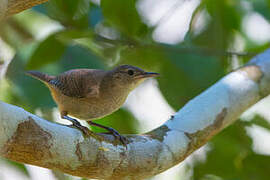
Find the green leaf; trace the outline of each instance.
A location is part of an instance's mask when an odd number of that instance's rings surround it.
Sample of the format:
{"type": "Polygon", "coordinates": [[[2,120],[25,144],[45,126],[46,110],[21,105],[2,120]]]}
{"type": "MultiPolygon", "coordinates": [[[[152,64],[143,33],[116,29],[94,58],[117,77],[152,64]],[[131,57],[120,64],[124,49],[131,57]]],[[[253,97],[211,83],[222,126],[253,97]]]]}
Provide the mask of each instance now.
{"type": "Polygon", "coordinates": [[[73,40],[79,39],[83,38],[94,39],[95,34],[94,33],[93,31],[89,30],[85,30],[71,29],[73,30],[69,29],[66,29],[62,31],[56,33],[56,35],[55,35],[58,40],[66,44],[66,45],[71,44],[73,40]]]}
{"type": "Polygon", "coordinates": [[[116,41],[104,38],[96,34],[92,31],[88,29],[86,30],[71,29],[73,30],[68,29],[70,30],[64,30],[56,34],[56,38],[60,41],[67,45],[79,45],[82,47],[86,48],[93,53],[100,57],[105,58],[111,58],[110,53],[108,56],[108,51],[113,50],[111,51],[114,57],[115,54],[114,50],[115,51],[118,51],[124,47],[119,46],[116,41]]]}
{"type": "Polygon", "coordinates": [[[29,43],[30,40],[33,40],[33,37],[29,30],[22,26],[22,22],[17,22],[19,21],[14,20],[14,18],[10,18],[5,24],[1,24],[1,21],[0,24],[0,38],[8,44],[17,50],[21,48],[21,46],[25,45],[25,44],[29,43]]]}
{"type": "Polygon", "coordinates": [[[145,24],[143,24],[139,15],[136,9],[136,1],[134,0],[101,0],[101,5],[102,11],[106,21],[107,21],[116,28],[123,33],[131,37],[140,37],[144,36],[147,32],[147,28],[145,24]]]}
{"type": "MultiPolygon", "coordinates": [[[[246,52],[252,53],[250,54],[254,56],[255,56],[255,55],[264,51],[270,47],[270,43],[268,42],[267,42],[263,44],[259,45],[256,43],[255,43],[248,39],[248,37],[246,37],[246,52]]],[[[242,58],[244,63],[246,63],[253,57],[251,56],[246,56],[242,58]]]]}
{"type": "Polygon", "coordinates": [[[267,129],[270,130],[270,123],[262,117],[258,115],[256,115],[252,120],[248,121],[243,121],[243,124],[244,122],[246,126],[248,126],[257,125],[267,129]]]}
{"type": "Polygon", "coordinates": [[[222,180],[222,178],[211,174],[207,174],[201,178],[199,179],[202,180],[222,180]]]}
{"type": "Polygon", "coordinates": [[[42,67],[43,66],[56,61],[60,59],[64,52],[66,48],[66,46],[56,38],[56,34],[53,34],[48,37],[43,41],[42,41],[32,55],[26,66],[27,69],[38,69],[42,67]]]}
{"type": "MultiPolygon", "coordinates": [[[[239,7],[242,7],[239,1],[223,1],[207,0],[203,0],[200,6],[204,8],[210,16],[209,21],[203,31],[198,35],[194,35],[194,37],[191,37],[193,42],[197,46],[201,46],[206,47],[214,51],[214,50],[218,51],[222,51],[226,52],[230,45],[234,44],[234,40],[235,32],[239,31],[241,26],[241,22],[243,17],[243,10],[239,7]]],[[[196,11],[196,13],[200,13],[200,11],[196,11]]],[[[193,20],[196,21],[196,19],[193,20]]]]}
{"type": "Polygon", "coordinates": [[[222,26],[223,29],[228,30],[235,29],[239,29],[241,20],[242,9],[238,9],[238,6],[240,6],[240,2],[238,1],[222,1],[208,0],[204,0],[205,4],[209,14],[212,16],[214,22],[215,21],[219,20],[219,22],[215,22],[222,26]]]}
{"type": "MultiPolygon", "coordinates": [[[[188,102],[188,101],[196,96],[213,84],[220,78],[225,74],[222,65],[219,60],[219,59],[213,56],[193,53],[180,53],[178,50],[166,48],[166,52],[165,52],[167,60],[163,62],[161,69],[162,78],[158,78],[161,91],[171,106],[172,105],[175,109],[178,109],[188,102]]],[[[196,52],[196,49],[193,50],[196,52]]]]}
{"type": "Polygon", "coordinates": [[[255,11],[259,13],[263,16],[268,20],[270,20],[270,10],[269,12],[270,6],[270,0],[249,0],[255,11]]]}
{"type": "Polygon", "coordinates": [[[88,26],[88,16],[90,8],[90,0],[51,0],[47,5],[47,9],[49,13],[48,13],[50,17],[61,22],[64,26],[68,27],[83,28],[87,28],[88,26]]]}
{"type": "Polygon", "coordinates": [[[28,111],[33,112],[37,107],[42,108],[47,107],[52,107],[55,105],[51,97],[50,99],[50,94],[48,89],[39,81],[32,78],[28,76],[24,73],[25,61],[22,55],[21,54],[17,54],[11,62],[8,67],[6,77],[10,85],[9,89],[5,90],[8,92],[7,99],[5,101],[12,104],[17,105],[27,110],[28,111]]]}

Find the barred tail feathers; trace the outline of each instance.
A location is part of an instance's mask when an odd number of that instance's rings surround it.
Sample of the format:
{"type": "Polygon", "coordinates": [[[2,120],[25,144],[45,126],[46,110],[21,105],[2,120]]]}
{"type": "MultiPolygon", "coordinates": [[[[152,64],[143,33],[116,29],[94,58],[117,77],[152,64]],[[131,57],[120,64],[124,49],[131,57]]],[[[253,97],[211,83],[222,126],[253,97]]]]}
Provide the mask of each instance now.
{"type": "Polygon", "coordinates": [[[36,71],[27,71],[26,74],[43,82],[47,83],[55,77],[48,75],[47,74],[36,71]]]}

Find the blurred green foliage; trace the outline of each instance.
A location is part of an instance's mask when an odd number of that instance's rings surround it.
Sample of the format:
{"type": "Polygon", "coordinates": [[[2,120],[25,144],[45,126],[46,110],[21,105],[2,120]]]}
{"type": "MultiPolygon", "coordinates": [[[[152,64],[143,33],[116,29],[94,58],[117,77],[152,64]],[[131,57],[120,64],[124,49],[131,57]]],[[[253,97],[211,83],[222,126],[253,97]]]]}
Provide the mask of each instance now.
{"type": "Polygon", "coordinates": [[[252,120],[248,122],[244,121],[237,121],[234,125],[229,127],[224,131],[218,134],[209,144],[211,149],[207,154],[207,158],[205,162],[199,162],[195,163],[194,168],[194,179],[202,179],[206,175],[215,175],[215,176],[225,180],[265,180],[269,179],[270,166],[266,165],[270,162],[270,156],[258,154],[253,150],[251,137],[248,136],[245,128],[255,124],[256,125],[269,129],[269,123],[262,118],[256,115],[252,120]]]}
{"type": "Polygon", "coordinates": [[[111,26],[115,28],[128,37],[133,38],[131,39],[143,38],[147,33],[147,27],[141,20],[136,8],[136,0],[122,1],[124,0],[116,0],[112,1],[101,1],[101,6],[102,12],[104,16],[104,20],[108,22],[111,26]]]}
{"type": "MultiPolygon", "coordinates": [[[[5,80],[1,81],[0,96],[1,100],[20,106],[31,112],[41,109],[46,117],[51,117],[50,113],[55,104],[52,99],[47,88],[40,82],[24,75],[25,70],[32,69],[38,70],[52,74],[57,74],[72,68],[92,68],[109,69],[119,64],[131,64],[149,70],[161,73],[161,77],[157,79],[159,87],[168,104],[177,110],[194,97],[210,86],[234,68],[232,59],[234,58],[240,65],[249,60],[251,56],[269,47],[269,42],[258,43],[253,40],[245,33],[244,18],[251,13],[256,13],[264,17],[269,23],[270,17],[270,0],[225,0],[221,1],[213,0],[202,0],[194,12],[187,32],[184,41],[172,45],[156,42],[152,35],[157,25],[146,24],[144,18],[139,12],[136,0],[104,0],[99,4],[94,3],[90,0],[50,0],[50,1],[1,22],[0,38],[15,51],[15,55],[8,67],[5,80]],[[238,56],[228,53],[237,45],[237,38],[242,40],[242,51],[249,53],[245,56],[238,56]],[[52,23],[59,28],[47,36],[37,37],[44,29],[49,28],[52,23]],[[208,15],[202,29],[198,33],[196,26],[199,16],[208,15]]],[[[270,160],[269,156],[257,154],[252,148],[252,139],[247,135],[245,128],[255,124],[270,130],[269,122],[260,117],[255,117],[252,121],[246,122],[239,121],[219,134],[209,143],[211,150],[207,152],[206,160],[202,162],[196,161],[193,166],[193,179],[234,180],[260,180],[269,179],[270,172],[268,164],[270,160]]],[[[102,124],[114,127],[122,133],[138,133],[138,121],[127,109],[121,109],[115,113],[100,120],[102,124]]],[[[12,163],[17,169],[28,175],[27,169],[22,165],[12,163]]],[[[93,130],[100,132],[97,128],[93,130]]]]}

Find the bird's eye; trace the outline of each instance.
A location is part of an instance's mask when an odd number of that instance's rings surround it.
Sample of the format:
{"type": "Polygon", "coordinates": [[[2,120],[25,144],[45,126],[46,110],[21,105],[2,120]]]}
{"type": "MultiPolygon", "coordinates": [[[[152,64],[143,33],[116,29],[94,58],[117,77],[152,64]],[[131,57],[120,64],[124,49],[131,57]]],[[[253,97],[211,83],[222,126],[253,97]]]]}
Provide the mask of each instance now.
{"type": "Polygon", "coordinates": [[[134,71],[132,70],[128,70],[127,72],[131,77],[134,73],[134,71]]]}

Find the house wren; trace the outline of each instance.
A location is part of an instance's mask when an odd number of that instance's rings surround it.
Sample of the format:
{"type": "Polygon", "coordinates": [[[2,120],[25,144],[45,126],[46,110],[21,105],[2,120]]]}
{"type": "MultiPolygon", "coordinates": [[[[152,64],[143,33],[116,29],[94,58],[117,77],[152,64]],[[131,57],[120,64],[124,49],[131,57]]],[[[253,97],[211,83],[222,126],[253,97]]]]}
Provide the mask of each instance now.
{"type": "Polygon", "coordinates": [[[52,76],[36,71],[28,71],[27,74],[41,81],[47,85],[51,92],[53,98],[58,106],[62,118],[71,121],[73,126],[81,130],[85,134],[89,134],[90,130],[82,125],[75,119],[70,116],[87,121],[89,125],[96,126],[103,128],[120,140],[124,144],[126,144],[126,138],[120,135],[117,131],[112,128],[108,127],[92,122],[95,119],[101,118],[112,113],[120,108],[125,101],[129,93],[147,78],[159,76],[159,73],[147,72],[139,68],[129,65],[121,65],[109,71],[94,69],[75,69],[67,71],[57,76],[52,76]]]}

